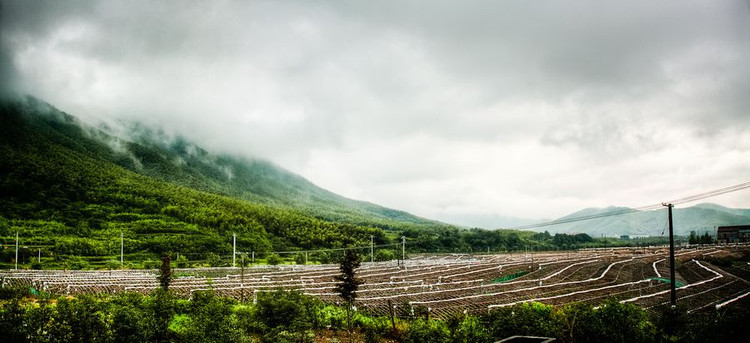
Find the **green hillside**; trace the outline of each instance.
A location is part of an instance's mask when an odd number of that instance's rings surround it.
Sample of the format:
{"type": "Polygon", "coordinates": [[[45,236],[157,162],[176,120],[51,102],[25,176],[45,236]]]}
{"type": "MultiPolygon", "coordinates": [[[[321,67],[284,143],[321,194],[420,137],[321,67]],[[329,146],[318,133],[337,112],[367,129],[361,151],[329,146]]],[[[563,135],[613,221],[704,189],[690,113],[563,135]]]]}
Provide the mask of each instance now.
{"type": "MultiPolygon", "coordinates": [[[[76,119],[32,98],[18,101],[1,103],[0,108],[0,195],[0,235],[5,248],[14,242],[14,233],[19,230],[24,246],[42,247],[47,258],[71,255],[113,255],[119,251],[120,232],[124,233],[128,252],[158,253],[168,251],[201,258],[208,252],[225,253],[231,251],[231,234],[238,233],[238,246],[245,250],[262,251],[330,247],[369,242],[371,234],[381,243],[388,240],[383,230],[342,221],[323,220],[309,214],[313,209],[324,214],[325,208],[308,201],[305,212],[290,207],[294,186],[274,192],[275,199],[268,194],[247,192],[245,198],[264,200],[251,202],[227,196],[232,187],[222,186],[204,165],[173,165],[168,151],[117,139],[82,124],[76,119]],[[112,149],[112,143],[118,143],[121,149],[112,149]]],[[[268,172],[274,167],[262,163],[248,164],[237,173],[256,173],[256,183],[266,183],[258,188],[269,190],[273,184],[268,179],[278,177],[277,185],[294,176],[268,172]],[[265,179],[259,180],[264,173],[270,174],[265,179]],[[253,169],[254,164],[265,168],[253,169]]],[[[341,209],[339,216],[349,215],[350,221],[367,221],[354,210],[341,209]]],[[[3,249],[4,260],[8,260],[10,249],[3,249]]],[[[372,221],[382,224],[395,225],[382,219],[372,221]]],[[[307,182],[296,176],[298,185],[307,182]]]]}
{"type": "MultiPolygon", "coordinates": [[[[138,143],[127,142],[123,154],[129,158],[120,159],[115,162],[128,169],[165,181],[214,193],[224,194],[255,202],[276,205],[288,206],[321,219],[384,228],[398,228],[404,223],[410,223],[430,226],[442,224],[437,222],[420,218],[405,212],[386,208],[370,203],[348,199],[321,188],[301,177],[280,168],[264,160],[239,158],[233,156],[212,154],[181,137],[168,137],[161,132],[139,124],[130,124],[126,130],[126,135],[138,143]]],[[[121,146],[121,142],[111,136],[98,135],[98,139],[108,145],[121,146]]]]}

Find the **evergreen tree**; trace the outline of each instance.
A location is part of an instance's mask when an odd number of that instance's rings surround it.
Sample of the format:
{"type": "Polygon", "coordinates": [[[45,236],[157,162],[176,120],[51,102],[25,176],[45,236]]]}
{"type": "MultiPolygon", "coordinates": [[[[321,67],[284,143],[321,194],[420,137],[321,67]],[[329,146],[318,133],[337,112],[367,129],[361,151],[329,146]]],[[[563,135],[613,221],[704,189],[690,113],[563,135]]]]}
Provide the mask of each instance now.
{"type": "Polygon", "coordinates": [[[160,268],[160,274],[159,279],[161,287],[164,291],[167,291],[173,274],[170,263],[171,263],[171,259],[169,254],[167,252],[162,259],[162,264],[160,268]]]}
{"type": "Polygon", "coordinates": [[[355,302],[358,288],[362,281],[356,277],[355,272],[361,263],[360,256],[354,251],[350,249],[347,249],[339,262],[339,267],[341,274],[334,278],[340,282],[336,284],[336,289],[339,294],[346,304],[345,306],[347,314],[347,329],[349,333],[349,339],[351,342],[351,324],[352,314],[351,312],[355,302]]]}

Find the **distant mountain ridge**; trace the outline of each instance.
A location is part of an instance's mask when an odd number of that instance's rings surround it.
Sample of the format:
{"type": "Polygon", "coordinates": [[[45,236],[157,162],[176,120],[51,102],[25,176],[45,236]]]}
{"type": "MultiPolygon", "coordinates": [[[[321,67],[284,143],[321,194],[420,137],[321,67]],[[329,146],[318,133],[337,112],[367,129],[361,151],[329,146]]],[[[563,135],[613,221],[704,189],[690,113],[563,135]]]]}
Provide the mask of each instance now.
{"type": "MultiPolygon", "coordinates": [[[[547,231],[552,234],[559,233],[585,233],[595,237],[628,235],[633,236],[658,236],[666,234],[667,222],[667,211],[665,210],[639,211],[569,223],[533,228],[532,230],[541,232],[547,231]]],[[[711,203],[704,203],[684,208],[674,208],[673,213],[673,223],[676,235],[689,235],[691,231],[715,233],[714,231],[717,226],[750,224],[750,209],[734,209],[711,203]]],[[[587,208],[562,217],[556,220],[561,220],[631,210],[630,208],[610,206],[606,208],[587,208]]]]}

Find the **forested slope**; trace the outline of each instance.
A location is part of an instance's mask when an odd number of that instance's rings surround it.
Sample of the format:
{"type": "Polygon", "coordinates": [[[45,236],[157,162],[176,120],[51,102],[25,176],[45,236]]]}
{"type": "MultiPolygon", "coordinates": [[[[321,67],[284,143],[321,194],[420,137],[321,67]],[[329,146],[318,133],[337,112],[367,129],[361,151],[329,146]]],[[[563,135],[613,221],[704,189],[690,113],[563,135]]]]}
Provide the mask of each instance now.
{"type": "Polygon", "coordinates": [[[0,104],[0,172],[0,233],[5,244],[9,244],[16,231],[20,231],[26,245],[41,245],[52,246],[44,252],[49,255],[60,254],[105,255],[119,251],[120,232],[124,233],[129,251],[198,253],[229,251],[232,232],[238,233],[238,245],[255,251],[336,246],[369,240],[370,235],[385,240],[384,231],[360,225],[323,220],[283,204],[252,202],[186,187],[195,182],[195,188],[209,190],[221,188],[207,182],[208,178],[192,177],[178,168],[168,169],[162,161],[166,156],[146,146],[120,140],[115,142],[129,149],[114,149],[103,142],[102,138],[111,139],[104,132],[86,128],[76,119],[32,98],[0,104]],[[149,176],[164,167],[164,179],[185,177],[184,186],[149,176]]]}

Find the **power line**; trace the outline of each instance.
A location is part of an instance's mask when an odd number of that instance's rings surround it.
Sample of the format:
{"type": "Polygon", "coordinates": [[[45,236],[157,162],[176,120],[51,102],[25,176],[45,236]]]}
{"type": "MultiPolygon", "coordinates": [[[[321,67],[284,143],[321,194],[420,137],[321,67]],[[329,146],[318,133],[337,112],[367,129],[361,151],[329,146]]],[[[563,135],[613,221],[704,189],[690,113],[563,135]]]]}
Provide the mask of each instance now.
{"type": "Polygon", "coordinates": [[[750,188],[750,182],[746,182],[726,187],[719,189],[694,195],[689,196],[667,202],[675,205],[699,200],[720,195],[744,189],[750,188]]]}
{"type": "MultiPolygon", "coordinates": [[[[602,213],[555,220],[547,222],[507,228],[512,229],[519,230],[544,227],[601,218],[626,214],[637,212],[655,210],[663,207],[662,203],[613,211],[602,213]]],[[[686,203],[695,201],[720,195],[745,189],[750,188],[750,181],[722,188],[706,192],[680,198],[666,202],[674,205],[686,203]]]]}

